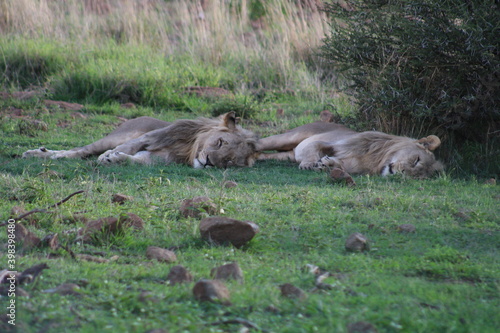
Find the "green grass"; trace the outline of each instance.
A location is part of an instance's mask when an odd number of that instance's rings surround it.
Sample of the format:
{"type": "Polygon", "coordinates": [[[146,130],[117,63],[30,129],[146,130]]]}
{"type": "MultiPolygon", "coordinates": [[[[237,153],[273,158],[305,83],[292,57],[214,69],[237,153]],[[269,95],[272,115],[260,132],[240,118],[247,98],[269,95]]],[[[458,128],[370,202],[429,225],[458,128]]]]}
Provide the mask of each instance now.
{"type": "MultiPolygon", "coordinates": [[[[20,271],[43,261],[49,265],[34,284],[24,286],[31,296],[17,298],[17,328],[24,333],[45,330],[52,332],[140,332],[163,327],[172,332],[206,332],[239,331],[241,325],[208,325],[215,322],[239,318],[250,321],[263,330],[274,332],[346,332],[347,324],[361,320],[371,322],[381,332],[495,332],[500,325],[498,314],[500,277],[498,186],[484,184],[475,178],[456,179],[446,175],[424,181],[395,177],[391,178],[356,176],[357,187],[351,188],[330,182],[326,174],[300,170],[291,162],[261,161],[251,169],[198,170],[178,165],[141,166],[129,164],[105,167],[96,164],[95,159],[46,161],[13,157],[42,144],[51,149],[63,149],[88,143],[111,131],[116,123],[116,115],[134,116],[142,113],[168,120],[192,115],[145,108],[127,110],[111,105],[105,113],[96,105],[87,106],[88,118],[75,120],[66,111],[46,110],[38,101],[10,102],[48,124],[51,132],[36,130],[29,136],[19,134],[19,120],[4,116],[1,123],[0,164],[0,221],[8,220],[11,207],[20,205],[30,209],[47,207],[77,190],[86,190],[47,214],[35,213],[36,225],[21,222],[39,237],[58,232],[62,244],[68,245],[75,253],[99,254],[108,259],[116,255],[119,259],[101,264],[73,260],[66,251],[44,248],[26,251],[18,245],[15,266],[20,271]],[[181,246],[176,252],[179,262],[193,274],[195,279],[208,278],[211,268],[236,260],[244,272],[245,284],[228,282],[232,305],[198,303],[192,295],[193,284],[169,286],[164,282],[172,265],[149,261],[145,254],[147,246],[181,246]],[[257,223],[262,231],[243,249],[211,245],[199,239],[199,220],[182,218],[178,211],[182,199],[200,195],[210,196],[223,210],[225,216],[257,223]],[[91,245],[75,242],[75,235],[63,232],[84,225],[69,218],[74,212],[82,212],[89,220],[131,212],[144,219],[146,226],[142,231],[127,230],[124,234],[104,237],[91,245]],[[335,275],[327,280],[334,286],[332,290],[314,290],[314,277],[302,269],[307,264],[318,265],[335,275]],[[345,240],[352,232],[361,232],[370,239],[371,252],[354,254],[344,251],[345,240]],[[41,292],[67,282],[80,282],[83,278],[88,284],[80,289],[82,296],[65,296],[41,292]],[[278,285],[291,283],[305,290],[308,296],[304,301],[284,299],[280,294],[278,285]],[[110,202],[113,193],[131,195],[135,199],[120,206],[110,202]],[[406,223],[416,225],[416,233],[399,234],[397,226],[406,223]],[[152,301],[139,301],[141,291],[151,291],[152,301]],[[239,183],[236,188],[226,189],[221,186],[226,179],[239,183]],[[69,122],[65,128],[56,128],[61,122],[69,122]],[[279,310],[269,311],[271,305],[279,310]]],[[[285,120],[273,119],[279,128],[310,120],[312,116],[304,115],[285,120]]],[[[243,123],[269,134],[276,130],[243,123]]],[[[1,233],[0,244],[6,243],[6,233],[1,233]]]]}

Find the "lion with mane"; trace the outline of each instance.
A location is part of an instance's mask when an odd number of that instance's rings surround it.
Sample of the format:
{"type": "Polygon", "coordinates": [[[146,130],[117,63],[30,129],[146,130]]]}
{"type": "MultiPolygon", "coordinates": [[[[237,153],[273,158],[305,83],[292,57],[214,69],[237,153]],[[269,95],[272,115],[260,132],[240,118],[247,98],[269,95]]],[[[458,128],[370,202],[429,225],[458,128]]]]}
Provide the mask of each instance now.
{"type": "Polygon", "coordinates": [[[123,161],[130,161],[145,164],[152,163],[155,159],[160,160],[167,164],[172,163],[186,164],[198,168],[214,166],[224,168],[232,166],[252,166],[257,156],[256,149],[257,136],[252,132],[244,129],[237,125],[234,112],[229,112],[214,119],[206,118],[176,120],[171,123],[148,117],[141,117],[126,121],[110,134],[103,138],[91,144],[69,150],[49,150],[43,147],[38,149],[26,151],[21,157],[62,158],[83,158],[94,155],[100,155],[97,160],[103,164],[117,163],[123,161]]]}
{"type": "Polygon", "coordinates": [[[295,128],[285,133],[258,140],[257,151],[278,151],[273,153],[261,153],[258,159],[263,160],[268,159],[291,160],[299,163],[299,168],[304,169],[320,170],[330,167],[336,167],[353,174],[390,175],[399,173],[418,178],[425,178],[443,170],[443,165],[435,159],[433,152],[442,143],[436,135],[431,135],[418,140],[375,131],[357,132],[339,124],[319,121],[295,128]]]}

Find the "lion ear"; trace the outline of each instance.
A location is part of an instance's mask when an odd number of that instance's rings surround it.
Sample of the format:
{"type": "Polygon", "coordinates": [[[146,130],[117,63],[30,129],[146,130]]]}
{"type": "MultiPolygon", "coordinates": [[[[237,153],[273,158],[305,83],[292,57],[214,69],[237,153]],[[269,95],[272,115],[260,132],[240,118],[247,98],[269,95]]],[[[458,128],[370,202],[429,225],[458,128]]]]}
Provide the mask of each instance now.
{"type": "Polygon", "coordinates": [[[434,135],[431,135],[416,141],[421,144],[426,148],[431,151],[432,151],[439,147],[441,143],[441,141],[438,137],[434,135]]]}
{"type": "Polygon", "coordinates": [[[233,111],[222,115],[221,118],[222,116],[223,125],[232,130],[236,129],[236,115],[234,111],[233,111]]]}

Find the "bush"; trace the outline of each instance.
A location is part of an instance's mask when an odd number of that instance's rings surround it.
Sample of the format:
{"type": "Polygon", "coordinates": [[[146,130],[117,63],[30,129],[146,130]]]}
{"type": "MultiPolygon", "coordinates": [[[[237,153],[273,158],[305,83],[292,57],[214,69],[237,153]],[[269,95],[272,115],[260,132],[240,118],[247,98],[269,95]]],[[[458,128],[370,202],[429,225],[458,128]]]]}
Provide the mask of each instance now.
{"type": "Polygon", "coordinates": [[[470,139],[481,142],[498,139],[500,132],[500,12],[497,1],[426,0],[414,1],[398,0],[392,1],[373,0],[369,1],[342,1],[324,6],[330,18],[330,35],[325,39],[320,54],[350,82],[349,90],[359,105],[358,119],[367,127],[373,127],[398,134],[417,135],[430,131],[460,141],[470,139]]]}

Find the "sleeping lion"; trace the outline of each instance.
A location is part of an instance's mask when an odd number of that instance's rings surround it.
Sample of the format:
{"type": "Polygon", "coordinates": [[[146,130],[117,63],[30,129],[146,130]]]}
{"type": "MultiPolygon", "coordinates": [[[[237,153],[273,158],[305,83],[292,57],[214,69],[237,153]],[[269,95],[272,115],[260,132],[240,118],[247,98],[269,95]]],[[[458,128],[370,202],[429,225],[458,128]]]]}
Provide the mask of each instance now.
{"type": "Polygon", "coordinates": [[[98,162],[105,164],[115,163],[123,161],[130,161],[144,164],[148,164],[155,160],[160,160],[167,164],[172,163],[186,164],[197,168],[201,168],[213,166],[223,168],[234,166],[252,166],[257,156],[256,149],[257,138],[255,134],[236,125],[235,112],[230,112],[213,119],[205,118],[177,120],[171,123],[148,117],[141,117],[126,121],[106,137],[88,145],[67,150],[49,150],[43,147],[38,149],[26,151],[22,156],[23,158],[32,157],[50,158],[54,159],[63,158],[82,158],[94,155],[99,155],[98,162]]]}
{"type": "Polygon", "coordinates": [[[258,140],[257,151],[278,151],[274,153],[261,153],[258,160],[273,159],[298,161],[300,169],[320,170],[330,167],[338,167],[351,174],[392,175],[399,173],[418,178],[426,178],[443,169],[443,165],[435,159],[433,152],[440,145],[441,141],[437,136],[433,135],[417,140],[406,137],[391,135],[376,131],[356,132],[342,125],[320,121],[295,128],[285,133],[258,140]]]}

